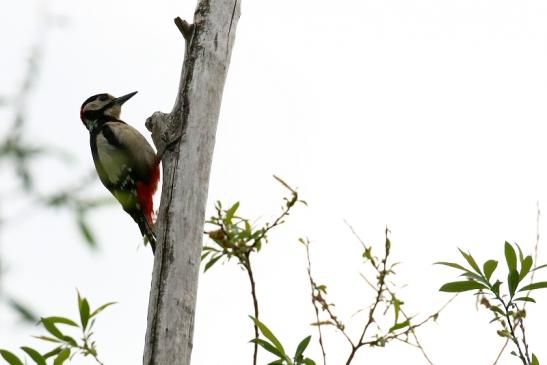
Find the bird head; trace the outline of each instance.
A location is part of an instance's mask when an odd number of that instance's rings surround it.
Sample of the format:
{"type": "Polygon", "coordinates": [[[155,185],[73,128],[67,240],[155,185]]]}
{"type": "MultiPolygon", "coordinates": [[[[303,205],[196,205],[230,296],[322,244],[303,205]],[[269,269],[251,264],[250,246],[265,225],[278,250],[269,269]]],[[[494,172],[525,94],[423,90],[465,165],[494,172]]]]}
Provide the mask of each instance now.
{"type": "Polygon", "coordinates": [[[119,119],[121,111],[121,106],[138,92],[136,91],[120,97],[115,97],[106,93],[98,94],[90,97],[81,105],[80,116],[82,121],[88,130],[91,130],[96,125],[98,120],[119,119]]]}

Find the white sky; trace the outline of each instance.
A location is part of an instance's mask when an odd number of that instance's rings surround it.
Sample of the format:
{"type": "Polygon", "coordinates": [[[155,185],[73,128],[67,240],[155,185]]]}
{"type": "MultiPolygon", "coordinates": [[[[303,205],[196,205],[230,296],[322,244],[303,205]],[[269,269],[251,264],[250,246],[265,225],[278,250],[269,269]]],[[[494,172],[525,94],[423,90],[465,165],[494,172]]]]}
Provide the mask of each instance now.
{"type": "MultiPolygon", "coordinates": [[[[310,207],[297,208],[287,224],[275,232],[255,263],[262,318],[292,352],[299,340],[309,334],[315,335],[308,355],[320,361],[309,296],[303,248],[295,242],[304,235],[313,241],[312,258],[318,282],[325,283],[341,317],[348,323],[353,312],[368,305],[371,292],[360,278],[360,247],[343,222],[349,221],[364,240],[381,250],[385,225],[391,228],[395,260],[403,262],[397,273],[407,311],[421,318],[435,311],[449,296],[436,291],[441,284],[454,278],[455,272],[431,264],[438,260],[457,261],[457,246],[471,251],[479,260],[502,259],[503,240],[519,242],[526,252],[533,249],[536,231],[536,200],[547,210],[547,109],[547,3],[540,1],[442,1],[258,0],[244,1],[222,107],[209,193],[209,215],[215,200],[242,202],[242,213],[250,217],[272,218],[279,209],[284,191],[270,176],[275,173],[297,188],[310,207]]],[[[68,183],[92,168],[87,132],[77,116],[83,99],[102,91],[120,95],[136,90],[140,93],[125,106],[123,118],[145,133],[144,120],[156,110],[170,111],[178,84],[183,48],[181,37],[171,21],[176,15],[190,20],[196,3],[192,1],[55,1],[47,1],[50,11],[69,20],[65,27],[48,32],[43,70],[31,103],[29,139],[54,145],[75,154],[72,166],[42,162],[34,167],[44,191],[68,183]]],[[[152,265],[152,254],[139,246],[138,229],[118,206],[98,210],[92,219],[103,249],[94,255],[84,246],[69,215],[6,205],[2,204],[2,216],[11,217],[18,208],[25,221],[6,221],[0,238],[2,261],[10,266],[2,279],[4,288],[31,303],[43,315],[74,313],[76,287],[96,305],[113,300],[120,303],[102,314],[96,330],[99,351],[106,364],[134,364],[141,363],[152,265]]],[[[251,362],[251,301],[245,274],[232,263],[216,267],[200,278],[193,364],[246,364],[251,362]]],[[[421,341],[435,364],[491,364],[502,343],[484,310],[475,311],[472,295],[462,295],[445,311],[438,322],[419,331],[421,341]]],[[[29,47],[36,34],[36,0],[0,5],[0,70],[0,94],[14,90],[21,79],[29,47]]],[[[385,349],[363,350],[354,363],[425,364],[418,350],[395,342],[385,349]]],[[[542,362],[547,358],[544,337],[546,294],[537,291],[538,304],[529,306],[527,326],[530,345],[542,362]]],[[[29,337],[38,330],[20,326],[0,307],[0,347],[14,349],[21,344],[37,344],[29,337]]],[[[330,364],[341,364],[349,349],[335,332],[326,338],[330,364]]],[[[514,364],[518,361],[507,354],[499,364],[514,364]]],[[[98,183],[93,193],[105,196],[108,192],[98,183]]],[[[547,261],[542,242],[539,262],[547,261]]],[[[547,281],[547,272],[537,277],[547,281]]]]}

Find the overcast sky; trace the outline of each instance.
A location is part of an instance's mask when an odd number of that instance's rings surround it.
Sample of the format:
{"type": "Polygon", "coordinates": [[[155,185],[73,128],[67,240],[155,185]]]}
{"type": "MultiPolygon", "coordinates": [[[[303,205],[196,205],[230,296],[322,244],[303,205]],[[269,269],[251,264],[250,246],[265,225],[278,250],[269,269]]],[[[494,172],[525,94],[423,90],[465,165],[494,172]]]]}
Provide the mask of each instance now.
{"type": "MultiPolygon", "coordinates": [[[[441,284],[454,278],[457,273],[431,264],[436,261],[459,261],[457,247],[470,251],[481,261],[492,258],[503,260],[503,241],[518,242],[527,253],[533,250],[536,233],[536,201],[547,211],[547,5],[544,1],[428,0],[417,1],[317,0],[244,1],[222,105],[209,192],[208,215],[215,200],[241,201],[241,214],[265,221],[277,214],[285,191],[271,177],[274,173],[296,187],[310,206],[296,208],[288,223],[275,232],[255,263],[262,318],[292,352],[301,338],[313,334],[309,355],[319,360],[314,320],[305,268],[305,252],[296,239],[305,236],[312,241],[312,259],[317,281],[325,284],[340,316],[357,332],[363,317],[350,317],[370,303],[372,293],[361,278],[360,244],[352,236],[343,220],[352,224],[363,240],[381,250],[385,225],[391,228],[394,260],[401,261],[397,278],[407,311],[421,319],[437,310],[450,296],[437,291],[441,284]]],[[[44,192],[69,183],[92,168],[87,132],[78,117],[80,105],[89,96],[103,91],[119,96],[138,89],[139,93],[124,106],[123,118],[148,136],[143,121],[155,111],[170,111],[176,95],[184,44],[172,21],[175,16],[192,19],[195,1],[42,1],[51,14],[64,18],[64,25],[42,32],[38,0],[0,4],[0,94],[13,92],[22,80],[31,43],[39,36],[45,41],[42,70],[30,103],[28,139],[56,146],[75,155],[71,165],[42,161],[33,167],[44,192]]],[[[120,302],[100,316],[96,330],[99,353],[106,364],[137,364],[141,362],[153,257],[147,248],[141,248],[137,226],[118,206],[101,209],[91,217],[102,247],[96,254],[85,247],[69,214],[2,204],[2,218],[19,215],[3,224],[0,239],[2,260],[8,267],[1,280],[5,289],[26,300],[43,315],[75,314],[76,287],[96,305],[109,301],[120,302]]],[[[249,364],[252,352],[251,300],[245,274],[233,263],[217,266],[200,278],[193,358],[195,364],[249,364]]],[[[437,320],[417,333],[434,364],[492,364],[503,342],[485,310],[475,311],[473,296],[464,293],[437,320]]],[[[362,351],[354,363],[425,364],[419,351],[399,342],[385,348],[362,351]]],[[[537,304],[528,306],[527,334],[532,349],[545,362],[546,294],[537,291],[537,304]]],[[[12,349],[25,344],[36,344],[29,336],[40,332],[35,328],[23,327],[0,305],[0,347],[12,349]]],[[[340,364],[349,351],[340,334],[326,330],[330,364],[340,364]]],[[[109,196],[98,180],[90,195],[109,196]]],[[[547,262],[545,244],[540,243],[539,262],[547,262]]],[[[507,353],[499,364],[516,364],[516,360],[507,353]]],[[[538,280],[547,280],[547,272],[539,274],[538,280]]],[[[541,219],[540,233],[544,233],[545,219],[541,219]]],[[[270,359],[262,353],[261,364],[270,359]]]]}

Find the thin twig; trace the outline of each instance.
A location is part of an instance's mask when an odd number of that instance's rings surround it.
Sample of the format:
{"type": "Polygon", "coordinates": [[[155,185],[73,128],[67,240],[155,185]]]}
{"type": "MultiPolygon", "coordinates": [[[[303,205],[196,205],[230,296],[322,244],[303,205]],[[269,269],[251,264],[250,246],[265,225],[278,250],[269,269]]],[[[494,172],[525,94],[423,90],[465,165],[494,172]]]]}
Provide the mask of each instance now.
{"type": "Polygon", "coordinates": [[[518,350],[518,357],[520,358],[524,365],[526,365],[527,364],[526,359],[516,336],[515,329],[515,327],[516,323],[513,323],[509,314],[510,310],[509,305],[505,303],[501,297],[497,296],[497,298],[501,303],[505,309],[504,313],[504,317],[506,318],[509,328],[512,342],[515,344],[518,350]]]}
{"type": "Polygon", "coordinates": [[[379,345],[380,341],[385,342],[399,337],[405,335],[407,335],[419,327],[432,320],[435,320],[439,315],[457,296],[457,294],[452,297],[436,312],[432,314],[420,322],[414,325],[408,327],[405,331],[398,333],[394,333],[394,334],[377,339],[369,341],[363,343],[363,345],[379,345]]]}
{"type": "Polygon", "coordinates": [[[306,247],[307,261],[308,265],[307,266],[307,271],[310,283],[312,303],[314,307],[316,317],[319,339],[319,343],[322,353],[323,360],[323,364],[326,365],[326,354],[324,346],[322,333],[321,324],[319,317],[319,309],[315,300],[315,296],[314,294],[316,285],[313,279],[311,272],[311,263],[309,245],[309,241],[304,243],[306,247]]]}
{"type": "MultiPolygon", "coordinates": [[[[329,304],[322,294],[324,291],[321,287],[316,284],[312,277],[310,281],[313,288],[312,297],[312,301],[316,304],[318,303],[323,311],[327,312],[331,322],[327,322],[327,323],[335,326],[344,336],[352,348],[355,346],[353,342],[349,336],[345,331],[345,326],[338,318],[331,309],[334,304],[329,304]]],[[[324,322],[318,321],[317,326],[324,322]]]]}
{"type": "Polygon", "coordinates": [[[509,339],[507,338],[504,344],[500,350],[493,364],[491,365],[497,365],[497,364],[506,348],[509,342],[509,339]]]}
{"type": "Polygon", "coordinates": [[[519,326],[521,330],[523,338],[522,339],[523,344],[525,349],[525,353],[526,359],[530,365],[531,361],[531,358],[530,360],[528,345],[526,340],[525,329],[523,322],[523,318],[519,318],[518,320],[519,322],[519,326]]]}
{"type": "Polygon", "coordinates": [[[348,227],[354,236],[362,246],[365,249],[367,249],[367,247],[365,243],[358,234],[357,234],[352,225],[350,225],[345,219],[344,222],[348,227]]]}
{"type": "MultiPolygon", "coordinates": [[[[223,217],[223,211],[219,203],[215,207],[217,215],[206,222],[219,228],[211,231],[205,231],[214,242],[221,247],[221,250],[208,246],[204,247],[208,253],[212,251],[217,253],[214,258],[210,259],[208,268],[222,257],[226,257],[228,260],[232,257],[237,258],[238,262],[247,272],[250,283],[254,309],[254,317],[259,321],[259,309],[256,291],[256,285],[251,265],[250,257],[251,253],[259,251],[262,240],[267,241],[267,235],[269,231],[283,223],[283,219],[289,215],[290,211],[295,204],[302,201],[298,200],[298,196],[297,192],[282,180],[276,176],[273,177],[292,193],[292,197],[283,199],[286,203],[278,217],[271,224],[267,223],[253,234],[246,235],[244,239],[236,235],[244,230],[239,226],[243,223],[250,226],[247,220],[240,217],[234,217],[234,210],[228,224],[223,217]],[[235,218],[236,222],[232,223],[232,218],[235,218]]],[[[254,341],[253,365],[257,365],[258,342],[254,341]]],[[[254,325],[255,341],[259,339],[259,329],[256,323],[254,325]]],[[[234,209],[238,209],[236,205],[234,209]]]]}
{"type": "MultiPolygon", "coordinates": [[[[410,332],[410,333],[413,337],[416,343],[415,347],[419,348],[427,362],[431,365],[435,365],[433,363],[425,351],[424,347],[423,347],[418,338],[414,329],[413,327],[410,332]]],[[[440,312],[442,310],[458,295],[456,294],[440,309],[433,315],[429,317],[429,319],[434,318],[436,318],[440,312]]],[[[411,319],[401,307],[400,310],[404,317],[406,321],[411,319]]],[[[386,285],[386,291],[392,296],[396,295],[395,294],[389,287],[390,286],[386,285]]],[[[406,343],[408,344],[412,344],[410,342],[402,340],[406,343]]]]}
{"type": "MultiPolygon", "coordinates": [[[[79,349],[83,352],[84,356],[91,355],[94,359],[99,365],[104,365],[104,364],[98,357],[98,356],[97,352],[92,349],[88,344],[88,339],[85,336],[84,338],[84,345],[82,346],[78,346],[79,349]]],[[[85,332],[84,333],[84,337],[85,335],[86,336],[85,332]]]]}
{"type": "Polygon", "coordinates": [[[369,311],[368,319],[361,334],[357,344],[353,346],[349,356],[346,362],[346,365],[350,364],[359,348],[367,344],[363,340],[370,325],[375,322],[374,318],[374,314],[382,298],[383,293],[385,288],[385,277],[387,274],[387,262],[390,252],[390,242],[388,236],[388,230],[386,227],[386,233],[385,251],[384,256],[381,261],[382,269],[379,273],[378,278],[378,285],[376,298],[372,306],[369,311]]]}
{"type": "MultiPolygon", "coordinates": [[[[243,264],[248,274],[249,279],[251,287],[251,292],[253,301],[254,313],[255,320],[259,320],[259,312],[258,301],[256,291],[256,286],[250,260],[250,253],[247,253],[244,258],[243,264]]],[[[255,341],[254,346],[253,361],[253,365],[257,365],[258,343],[259,342],[255,341]]],[[[254,323],[255,340],[258,340],[259,336],[259,331],[258,327],[256,323],[254,323]]]]}
{"type": "Polygon", "coordinates": [[[267,223],[261,233],[254,239],[255,243],[253,247],[259,242],[266,237],[267,233],[272,229],[283,223],[283,219],[290,214],[290,210],[295,204],[295,203],[299,202],[298,195],[297,191],[290,187],[288,184],[278,177],[274,175],[273,177],[278,181],[291,192],[292,196],[290,199],[286,199],[286,204],[282,211],[282,213],[276,218],[272,224],[267,223]]]}
{"type": "MultiPolygon", "coordinates": [[[[405,331],[386,336],[378,336],[375,340],[363,341],[364,335],[368,326],[375,321],[371,321],[370,314],[374,312],[379,302],[381,288],[376,287],[363,275],[361,275],[365,280],[369,286],[376,290],[378,294],[375,303],[369,313],[369,321],[366,326],[362,336],[358,344],[354,347],[346,364],[349,364],[359,347],[366,345],[373,346],[377,346],[391,340],[397,339],[415,347],[419,348],[427,362],[432,365],[433,363],[427,354],[424,348],[418,338],[415,329],[432,320],[435,320],[439,315],[457,296],[457,294],[452,297],[437,311],[418,324],[407,327],[405,331]],[[405,339],[400,338],[411,334],[417,344],[414,344],[405,339]]],[[[395,297],[394,291],[390,289],[389,284],[384,280],[391,270],[387,268],[387,259],[390,251],[390,242],[388,236],[389,231],[386,227],[386,251],[384,256],[381,261],[381,266],[374,261],[370,262],[378,274],[378,282],[383,285],[383,290],[395,297]]],[[[357,234],[351,225],[345,222],[366,251],[368,248],[357,234]]],[[[407,321],[411,319],[401,307],[400,311],[407,321]]]]}
{"type": "MultiPolygon", "coordinates": [[[[536,220],[536,240],[534,248],[534,255],[533,260],[535,269],[538,265],[537,261],[539,244],[540,240],[540,213],[539,201],[537,201],[536,204],[537,211],[536,220]]],[[[537,271],[533,270],[532,269],[530,279],[530,283],[534,283],[535,272],[537,271]]],[[[523,307],[523,309],[525,309],[527,302],[524,302],[523,307]]],[[[527,296],[531,295],[530,294],[531,290],[529,290],[526,295],[527,296]]]]}

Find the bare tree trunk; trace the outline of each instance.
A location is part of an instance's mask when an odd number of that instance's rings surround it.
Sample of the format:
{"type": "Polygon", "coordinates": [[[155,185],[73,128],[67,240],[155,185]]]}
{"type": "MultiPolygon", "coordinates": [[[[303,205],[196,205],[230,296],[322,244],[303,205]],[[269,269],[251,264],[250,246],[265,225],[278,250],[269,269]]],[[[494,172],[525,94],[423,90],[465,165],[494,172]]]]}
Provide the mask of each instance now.
{"type": "Polygon", "coordinates": [[[158,240],[154,263],[143,364],[148,365],[190,365],[198,278],[202,246],[203,228],[210,170],[223,89],[229,64],[237,23],[240,13],[240,0],[199,0],[192,26],[177,18],[176,23],[187,42],[178,95],[172,112],[168,114],[157,112],[147,120],[147,126],[152,132],[154,142],[160,151],[166,148],[163,158],[163,184],[160,209],[156,229],[158,240]],[[177,139],[175,144],[165,147],[177,139]]]}

